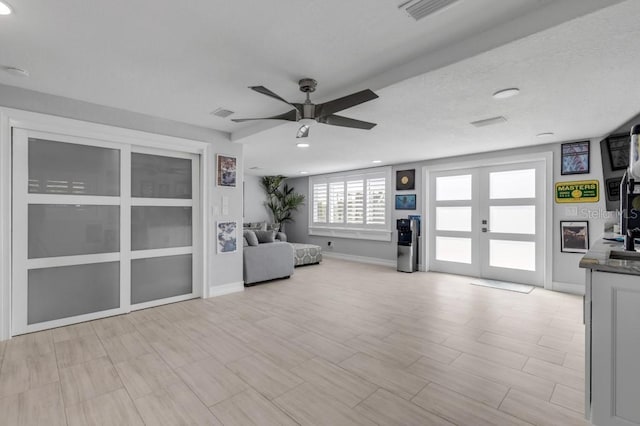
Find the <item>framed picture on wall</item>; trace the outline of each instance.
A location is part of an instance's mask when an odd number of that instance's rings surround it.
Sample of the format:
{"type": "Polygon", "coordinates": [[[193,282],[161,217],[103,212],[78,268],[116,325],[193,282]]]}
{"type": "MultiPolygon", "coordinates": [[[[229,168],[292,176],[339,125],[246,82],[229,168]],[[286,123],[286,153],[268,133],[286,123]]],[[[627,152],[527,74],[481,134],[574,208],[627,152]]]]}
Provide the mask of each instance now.
{"type": "Polygon", "coordinates": [[[411,169],[409,170],[402,170],[396,172],[396,190],[415,190],[415,169],[411,169]]]}
{"type": "Polygon", "coordinates": [[[630,152],[630,134],[623,134],[621,135],[615,135],[607,138],[607,149],[609,156],[612,171],[623,170],[629,166],[630,152]]]}
{"type": "Polygon", "coordinates": [[[566,143],[561,145],[562,156],[561,175],[588,174],[590,170],[590,141],[583,141],[579,142],[566,143]]]}
{"type": "Polygon", "coordinates": [[[589,246],[589,236],[588,221],[560,221],[561,233],[561,252],[570,253],[587,253],[589,246]]]}
{"type": "Polygon", "coordinates": [[[405,195],[395,195],[395,210],[416,210],[416,194],[409,194],[405,195]]]}
{"type": "Polygon", "coordinates": [[[237,251],[237,226],[236,222],[232,221],[226,221],[222,222],[218,222],[216,227],[217,235],[216,242],[217,240],[217,253],[233,253],[237,251]]]}
{"type": "Polygon", "coordinates": [[[236,157],[219,154],[217,154],[217,159],[216,163],[217,169],[217,185],[227,187],[235,187],[237,178],[237,161],[236,157]]]}

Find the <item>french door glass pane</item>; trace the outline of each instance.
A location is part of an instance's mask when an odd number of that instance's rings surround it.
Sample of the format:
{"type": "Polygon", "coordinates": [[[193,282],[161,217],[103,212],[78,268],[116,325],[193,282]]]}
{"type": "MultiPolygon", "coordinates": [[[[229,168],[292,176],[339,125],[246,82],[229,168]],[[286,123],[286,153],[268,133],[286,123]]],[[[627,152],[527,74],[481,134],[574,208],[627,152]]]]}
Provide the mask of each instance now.
{"type": "Polygon", "coordinates": [[[131,303],[135,304],[155,300],[192,293],[192,255],[185,255],[167,256],[132,260],[131,265],[131,303]]]}
{"type": "Polygon", "coordinates": [[[437,260],[471,264],[472,262],[472,247],[470,238],[444,237],[436,236],[436,258],[437,260]]]}
{"type": "Polygon", "coordinates": [[[490,226],[491,232],[496,233],[528,234],[533,235],[536,231],[535,227],[536,223],[536,218],[535,214],[536,210],[534,205],[526,205],[522,206],[490,206],[490,226]]]}
{"type": "Polygon", "coordinates": [[[66,143],[40,139],[29,138],[28,159],[28,193],[109,196],[118,196],[120,192],[120,150],[114,149],[66,143]]]}
{"type": "Polygon", "coordinates": [[[490,199],[504,199],[527,198],[535,198],[536,194],[535,188],[536,186],[536,169],[523,169],[500,172],[492,172],[489,177],[490,183],[490,199]]]}
{"type": "Polygon", "coordinates": [[[464,200],[472,200],[472,175],[462,175],[439,177],[436,178],[436,200],[439,201],[464,200]]]}
{"type": "Polygon", "coordinates": [[[436,207],[436,230],[441,231],[453,231],[472,232],[472,209],[469,205],[465,207],[436,207]]]}
{"type": "Polygon", "coordinates": [[[192,245],[192,207],[148,206],[132,206],[131,223],[131,246],[132,250],[154,249],[176,247],[186,247],[192,245]]]}
{"type": "Polygon", "coordinates": [[[38,258],[116,252],[120,252],[120,210],[119,206],[77,205],[49,205],[31,204],[28,208],[28,258],[38,258]]]}
{"type": "Polygon", "coordinates": [[[536,271],[536,257],[535,242],[500,240],[490,240],[490,244],[489,248],[490,252],[490,266],[496,267],[532,271],[536,271]]]}
{"type": "Polygon", "coordinates": [[[119,262],[100,263],[28,270],[28,316],[27,323],[32,324],[112,309],[118,308],[120,304],[120,269],[119,262]]]}
{"type": "Polygon", "coordinates": [[[132,153],[131,158],[131,165],[132,169],[131,180],[131,189],[132,197],[155,198],[167,198],[192,199],[192,182],[191,159],[185,159],[137,153],[132,153]]]}

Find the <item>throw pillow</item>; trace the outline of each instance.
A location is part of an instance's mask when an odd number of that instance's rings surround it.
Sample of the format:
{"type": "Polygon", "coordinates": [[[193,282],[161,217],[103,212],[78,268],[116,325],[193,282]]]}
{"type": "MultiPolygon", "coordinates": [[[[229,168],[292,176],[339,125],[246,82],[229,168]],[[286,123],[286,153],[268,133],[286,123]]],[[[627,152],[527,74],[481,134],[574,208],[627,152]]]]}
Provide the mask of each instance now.
{"type": "Polygon", "coordinates": [[[248,242],[246,237],[243,236],[243,247],[245,247],[249,246],[248,242]]]}
{"type": "Polygon", "coordinates": [[[259,243],[272,243],[274,242],[275,232],[273,231],[254,231],[255,234],[259,243]]]}
{"type": "Polygon", "coordinates": [[[285,233],[283,232],[277,232],[276,235],[276,239],[277,239],[283,242],[287,242],[287,237],[285,233]]]}
{"type": "Polygon", "coordinates": [[[258,246],[259,242],[257,237],[254,231],[246,230],[242,232],[244,237],[247,241],[249,246],[258,246]]]}

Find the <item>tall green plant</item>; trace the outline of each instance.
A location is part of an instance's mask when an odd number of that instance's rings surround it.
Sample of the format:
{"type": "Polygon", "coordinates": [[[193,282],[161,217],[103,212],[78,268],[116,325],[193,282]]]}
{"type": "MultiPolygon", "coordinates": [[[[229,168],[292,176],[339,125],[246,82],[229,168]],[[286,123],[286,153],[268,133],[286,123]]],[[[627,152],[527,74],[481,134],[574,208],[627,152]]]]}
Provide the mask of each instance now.
{"type": "Polygon", "coordinates": [[[294,192],[294,187],[289,187],[287,183],[282,183],[287,177],[280,175],[274,176],[264,176],[261,180],[261,184],[266,193],[267,197],[265,205],[272,215],[274,222],[279,223],[279,230],[282,230],[284,224],[293,221],[292,216],[293,212],[297,211],[300,206],[304,205],[305,195],[294,192]]]}

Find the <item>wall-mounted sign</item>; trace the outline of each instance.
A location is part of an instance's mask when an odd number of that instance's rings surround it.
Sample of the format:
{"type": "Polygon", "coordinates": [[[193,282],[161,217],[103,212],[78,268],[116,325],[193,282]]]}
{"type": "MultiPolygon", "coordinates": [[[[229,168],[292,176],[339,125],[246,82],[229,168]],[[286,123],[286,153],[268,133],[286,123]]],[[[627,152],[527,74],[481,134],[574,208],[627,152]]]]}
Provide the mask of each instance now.
{"type": "Polygon", "coordinates": [[[559,182],[555,184],[556,203],[584,203],[599,202],[599,180],[586,180],[583,181],[559,182]]]}

